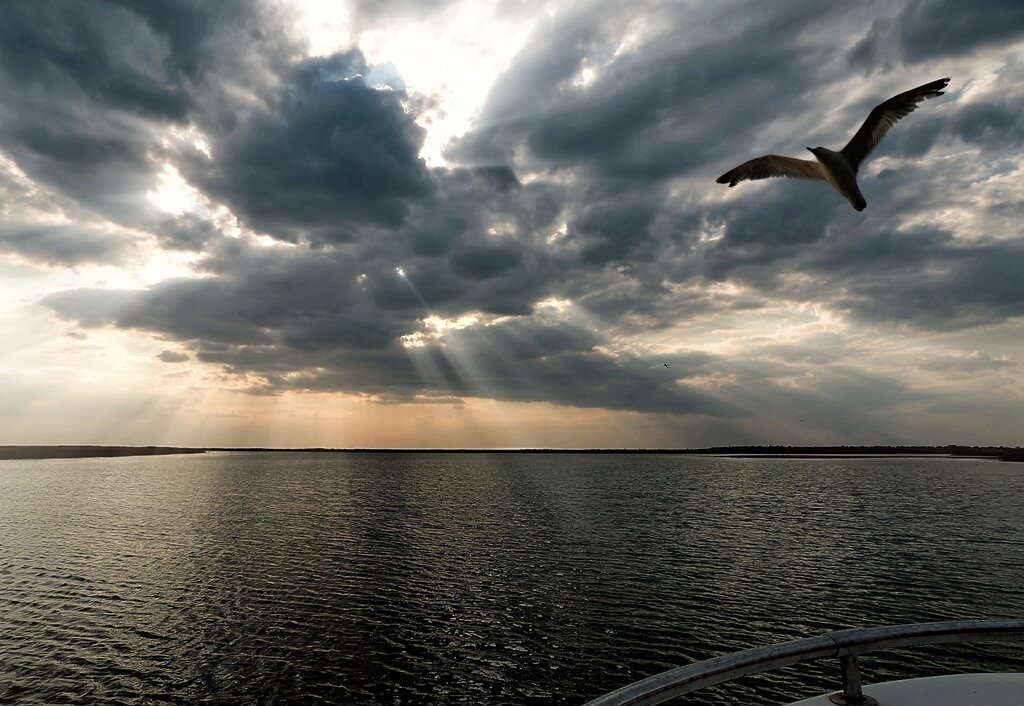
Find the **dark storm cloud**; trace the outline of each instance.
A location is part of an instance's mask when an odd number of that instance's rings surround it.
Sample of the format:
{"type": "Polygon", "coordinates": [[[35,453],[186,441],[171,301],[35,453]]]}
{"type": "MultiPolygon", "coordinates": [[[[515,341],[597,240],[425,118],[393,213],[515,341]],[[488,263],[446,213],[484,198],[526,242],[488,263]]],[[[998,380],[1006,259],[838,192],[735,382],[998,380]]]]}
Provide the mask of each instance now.
{"type": "Polygon", "coordinates": [[[700,365],[685,367],[681,364],[665,369],[661,360],[630,355],[611,356],[596,350],[557,353],[543,356],[514,357],[529,352],[536,342],[533,338],[530,347],[514,349],[511,354],[500,347],[501,331],[466,329],[466,340],[456,336],[452,345],[464,345],[469,352],[465,354],[487,374],[485,384],[476,387],[470,377],[467,391],[500,399],[519,401],[545,401],[576,406],[680,414],[709,414],[717,416],[735,414],[736,408],[713,396],[679,384],[678,380],[695,374],[700,365]]]}
{"type": "Polygon", "coordinates": [[[71,1],[31,2],[27,0],[9,0],[0,16],[0,56],[5,72],[25,85],[45,87],[68,94],[73,98],[93,100],[95,104],[150,117],[182,121],[191,107],[192,101],[180,77],[163,65],[170,52],[157,35],[148,31],[132,11],[105,3],[84,3],[71,1]]]}
{"type": "Polygon", "coordinates": [[[190,357],[186,354],[168,350],[163,350],[157,357],[160,361],[167,363],[181,363],[190,360],[190,357]]]}
{"type": "Polygon", "coordinates": [[[5,98],[0,104],[0,144],[31,177],[109,215],[125,216],[144,195],[153,178],[148,152],[157,146],[154,123],[181,123],[193,104],[182,77],[166,67],[168,53],[165,43],[128,10],[103,3],[10,1],[0,13],[0,88],[5,98]]]}
{"type": "Polygon", "coordinates": [[[257,31],[261,21],[274,16],[263,3],[234,2],[208,3],[195,0],[156,2],[100,2],[8,0],[0,15],[0,148],[32,179],[120,224],[132,227],[149,227],[157,216],[145,195],[155,187],[166,153],[165,142],[172,128],[185,128],[198,114],[225,104],[224,86],[230,84],[235,91],[258,89],[269,68],[279,64],[296,48],[280,30],[257,31]]]}
{"type": "Polygon", "coordinates": [[[788,37],[795,37],[833,13],[836,6],[819,3],[788,2],[772,13],[751,7],[734,9],[738,19],[723,32],[717,21],[690,8],[659,5],[649,10],[650,34],[639,48],[615,54],[631,17],[644,15],[641,6],[585,3],[540,26],[521,55],[494,86],[482,114],[479,127],[450,147],[451,156],[473,164],[510,163],[513,153],[525,164],[586,167],[610,175],[654,181],[691,171],[721,155],[711,134],[730,134],[739,142],[753,128],[752,113],[764,122],[783,112],[797,112],[817,67],[799,43],[775,41],[783,26],[788,37]],[[575,84],[590,63],[607,61],[607,66],[599,71],[591,84],[575,84]],[[679,41],[679,28],[693,32],[692,41],[679,41]]]}
{"type": "MultiPolygon", "coordinates": [[[[847,79],[827,62],[810,60],[822,51],[815,39],[845,41],[870,27],[877,36],[886,24],[854,10],[819,4],[785,3],[771,8],[748,6],[735,22],[712,21],[690,41],[678,41],[679,27],[692,29],[706,19],[688,7],[686,21],[669,10],[650,14],[672,31],[651,34],[640,48],[611,57],[630,11],[602,6],[601,12],[566,13],[538,30],[528,47],[493,88],[477,129],[449,147],[451,156],[472,163],[513,162],[520,168],[572,169],[576,187],[567,215],[569,226],[565,246],[575,246],[574,267],[590,271],[586,280],[576,279],[565,289],[607,315],[631,315],[671,309],[650,302],[667,296],[655,286],[659,278],[677,282],[738,280],[765,292],[764,305],[785,286],[778,279],[810,266],[815,254],[826,260],[833,230],[855,226],[841,203],[811,184],[780,184],[775,192],[751,193],[732,206],[708,208],[703,221],[723,228],[721,240],[706,246],[693,245],[694,219],[674,219],[661,237],[651,233],[650,223],[673,212],[661,189],[668,177],[685,176],[738,157],[721,153],[723,143],[738,152],[762,130],[790,116],[806,121],[805,107],[820,86],[847,79]],[[609,264],[627,268],[630,275],[646,281],[614,292],[586,286],[606,278],[594,271],[609,264]],[[607,62],[590,84],[575,84],[585,66],[607,62]],[[615,195],[603,203],[593,195],[603,190],[615,195]],[[776,41],[783,26],[790,41],[776,41]]],[[[879,155],[921,157],[940,140],[957,139],[995,149],[1017,139],[1021,102],[1012,94],[999,103],[980,102],[946,115],[915,114],[879,147],[879,155]]],[[[888,96],[878,96],[848,110],[851,125],[831,138],[845,141],[875,103],[888,96]]],[[[1012,292],[981,297],[978,307],[997,320],[1003,310],[996,300],[1014,297],[1012,292]]],[[[932,8],[917,5],[904,12],[902,27],[910,37],[916,18],[932,17],[932,8]]],[[[913,185],[929,187],[927,180],[909,180],[897,190],[907,199],[897,205],[903,211],[923,195],[908,193],[913,185]]],[[[852,51],[865,60],[875,55],[868,38],[852,51]]],[[[929,253],[918,253],[921,270],[927,270],[929,253]]],[[[929,319],[922,304],[918,324],[930,326],[929,319]]],[[[969,325],[969,318],[954,317],[952,325],[969,325]]],[[[960,277],[971,278],[972,268],[957,269],[960,277]]],[[[984,29],[975,22],[979,40],[984,29]]],[[[788,150],[795,155],[802,142],[788,150]]]]}
{"type": "MultiPolygon", "coordinates": [[[[421,330],[419,319],[427,314],[420,298],[444,302],[425,268],[429,260],[410,267],[405,278],[381,268],[359,273],[341,250],[317,253],[305,249],[253,248],[225,240],[202,265],[214,277],[168,281],[137,291],[74,290],[49,296],[44,302],[64,318],[77,320],[83,326],[110,325],[153,332],[194,346],[199,361],[219,363],[232,373],[263,376],[266,391],[286,389],[339,389],[399,399],[421,392],[437,395],[463,394],[522,401],[545,400],[577,405],[648,411],[726,413],[729,407],[705,394],[682,389],[676,381],[705,367],[708,356],[673,357],[671,371],[662,368],[662,361],[597,351],[602,340],[596,331],[541,317],[507,319],[500,323],[447,332],[442,342],[427,341],[421,349],[405,350],[398,337],[421,330]]],[[[476,274],[464,282],[447,296],[464,300],[449,306],[454,313],[494,296],[494,285],[507,270],[508,256],[495,246],[501,257],[484,256],[485,262],[462,262],[476,274]]]]}
{"type": "Polygon", "coordinates": [[[869,70],[874,68],[878,56],[880,39],[886,28],[888,23],[880,20],[876,20],[865,35],[847,49],[846,57],[850,64],[869,70]]]}
{"type": "MultiPolygon", "coordinates": [[[[704,276],[717,280],[725,278],[751,286],[761,291],[768,306],[778,297],[826,303],[864,320],[935,330],[955,330],[996,323],[1024,315],[1024,282],[1012,273],[1024,267],[1024,246],[1019,241],[992,238],[963,240],[946,231],[918,228],[897,232],[884,227],[863,232],[835,228],[827,231],[818,223],[808,224],[798,215],[784,231],[793,242],[764,247],[758,241],[736,247],[726,235],[703,253],[704,276]],[[790,280],[791,275],[801,275],[796,286],[790,280]]],[[[766,240],[772,238],[771,225],[767,223],[761,232],[766,240]]],[[[785,207],[788,198],[775,201],[785,207]]]]}
{"type": "Polygon", "coordinates": [[[465,344],[468,338],[470,346],[474,337],[480,338],[502,352],[503,356],[519,360],[541,359],[558,354],[588,352],[601,342],[599,335],[590,330],[570,325],[559,326],[548,324],[542,324],[524,319],[508,320],[499,326],[488,327],[483,330],[477,329],[453,336],[457,346],[465,344]]]}
{"type": "Polygon", "coordinates": [[[175,217],[164,219],[154,226],[152,230],[159,242],[166,248],[171,250],[202,251],[208,243],[222,236],[221,232],[213,222],[194,213],[185,213],[175,217]]]}
{"type": "MultiPolygon", "coordinates": [[[[289,349],[309,350],[386,348],[419,326],[418,319],[428,314],[423,302],[429,299],[433,312],[447,313],[446,303],[463,295],[464,290],[442,261],[411,264],[405,278],[398,275],[392,262],[355,261],[353,250],[312,251],[305,248],[264,248],[248,246],[237,240],[223,240],[197,265],[208,277],[167,280],[144,290],[109,293],[105,315],[96,305],[103,300],[98,289],[90,292],[83,313],[76,309],[77,292],[59,293],[45,300],[66,318],[79,318],[159,333],[177,339],[236,345],[280,345],[284,356],[289,349]]],[[[452,314],[466,311],[466,304],[451,305],[452,314]]]]}
{"type": "Polygon", "coordinates": [[[872,22],[869,29],[850,43],[846,53],[847,62],[869,74],[876,71],[886,71],[903,64],[911,65],[926,62],[948,62],[953,58],[974,53],[1001,43],[1018,42],[1024,30],[1024,18],[1016,0],[984,0],[980,2],[964,3],[953,0],[913,0],[898,7],[894,13],[885,13],[886,7],[874,6],[883,14],[872,22]]]}
{"type": "Polygon", "coordinates": [[[984,146],[990,149],[1001,150],[1024,143],[1024,92],[1008,100],[977,102],[969,105],[958,111],[951,124],[953,134],[965,142],[984,146]]]}
{"type": "Polygon", "coordinates": [[[276,371],[282,359],[263,348],[201,352],[200,360],[222,363],[235,373],[250,372],[265,375],[266,391],[290,389],[311,390],[346,390],[378,395],[391,400],[409,399],[414,391],[428,396],[464,395],[519,402],[545,401],[576,406],[681,414],[736,414],[735,408],[712,396],[683,386],[678,382],[698,373],[712,360],[708,355],[673,356],[671,371],[663,367],[662,361],[625,355],[611,356],[593,349],[597,339],[592,332],[563,324],[559,325],[537,321],[513,320],[486,327],[475,327],[448,333],[443,344],[431,344],[407,350],[395,347],[369,355],[359,352],[336,360],[319,356],[316,370],[296,360],[276,371]],[[296,368],[309,370],[299,375],[281,374],[296,368]]]}
{"type": "Polygon", "coordinates": [[[136,247],[137,242],[119,234],[86,225],[48,225],[37,223],[2,222],[0,226],[0,252],[5,251],[42,264],[70,266],[89,263],[116,263],[121,261],[136,247]]]}
{"type": "Polygon", "coordinates": [[[906,5],[897,17],[898,34],[903,55],[909,61],[919,61],[931,58],[956,56],[1004,40],[1019,39],[1024,30],[1024,13],[1019,2],[1012,0],[983,0],[965,3],[954,0],[914,0],[906,5]]]}
{"type": "Polygon", "coordinates": [[[1024,266],[1024,247],[1018,242],[996,242],[962,244],[951,243],[930,251],[927,256],[858,274],[846,281],[846,293],[837,299],[836,305],[866,319],[939,330],[954,330],[1001,322],[1024,315],[1024,280],[1017,275],[1024,266]]]}
{"type": "Polygon", "coordinates": [[[876,208],[884,215],[859,217],[820,184],[793,182],[770,185],[734,202],[718,205],[706,211],[707,224],[718,228],[721,237],[693,248],[684,264],[669,276],[684,281],[694,278],[741,283],[760,295],[763,305],[771,306],[779,299],[822,303],[863,320],[933,330],[957,330],[998,323],[1024,315],[1024,284],[1013,272],[1024,267],[1024,247],[1019,239],[983,237],[961,238],[951,231],[925,227],[894,229],[889,214],[943,198],[936,190],[954,188],[951,182],[939,177],[934,167],[907,166],[864,179],[863,189],[869,196],[869,212],[876,208]]]}
{"type": "Polygon", "coordinates": [[[789,209],[764,232],[764,216],[758,209],[738,208],[727,233],[728,258],[715,254],[707,263],[693,262],[694,215],[682,216],[667,189],[672,179],[700,173],[736,156],[724,150],[723,143],[739,151],[766,124],[781,116],[802,116],[824,69],[811,50],[815,31],[829,31],[838,6],[791,2],[768,9],[737,3],[730,24],[696,9],[667,6],[582,5],[540,25],[526,48],[493,88],[476,129],[448,147],[450,156],[469,164],[514,164],[517,171],[559,169],[567,184],[566,235],[553,248],[579,276],[566,279],[562,291],[607,315],[646,316],[699,310],[701,295],[695,294],[685,305],[664,306],[668,291],[660,285],[664,280],[683,281],[706,275],[719,282],[735,267],[785,259],[786,252],[823,236],[832,205],[822,199],[813,200],[811,209],[789,209]],[[639,46],[618,51],[631,18],[646,16],[645,38],[639,46]],[[618,267],[634,280],[634,285],[607,287],[606,267],[618,267]],[[783,28],[793,40],[807,35],[807,42],[773,40],[783,28]],[[597,67],[591,83],[578,81],[586,68],[597,67]]]}
{"type": "Polygon", "coordinates": [[[763,190],[739,202],[715,209],[709,214],[710,222],[723,228],[722,237],[705,250],[703,261],[703,274],[714,281],[724,281],[734,277],[770,290],[775,275],[791,271],[814,245],[826,238],[829,225],[841,209],[848,207],[842,200],[830,197],[821,184],[796,182],[780,190],[763,190]]]}
{"type": "Polygon", "coordinates": [[[275,342],[275,333],[304,320],[312,326],[332,315],[358,310],[354,270],[326,257],[306,252],[295,253],[290,257],[278,252],[272,256],[260,249],[246,249],[229,242],[220,246],[215,257],[207,261],[208,273],[215,276],[166,280],[143,290],[72,290],[51,295],[43,301],[64,317],[81,320],[84,325],[115,325],[121,328],[145,330],[183,341],[198,340],[231,345],[263,345],[275,342]]]}
{"type": "Polygon", "coordinates": [[[523,259],[522,252],[517,244],[510,243],[490,246],[465,249],[453,256],[451,262],[453,272],[464,278],[473,279],[487,279],[500,275],[519,264],[523,259]]]}
{"type": "Polygon", "coordinates": [[[424,133],[402,106],[400,92],[368,86],[364,78],[369,69],[358,50],[322,59],[308,59],[293,66],[282,78],[281,90],[264,106],[253,106],[231,117],[231,123],[210,135],[212,158],[196,152],[188,158],[182,174],[209,195],[231,206],[248,226],[266,233],[293,239],[311,227],[323,236],[325,222],[354,225],[364,221],[397,226],[405,217],[409,200],[426,196],[433,188],[424,163],[418,156],[424,133]]]}
{"type": "Polygon", "coordinates": [[[260,3],[249,3],[249,12],[243,1],[233,0],[211,3],[198,0],[108,0],[110,4],[123,7],[144,20],[152,32],[164,38],[168,45],[168,55],[164,62],[171,71],[179,72],[192,81],[198,81],[215,57],[210,40],[223,31],[226,17],[231,17],[235,26],[244,26],[252,7],[260,3]]]}
{"type": "Polygon", "coordinates": [[[472,169],[473,174],[482,178],[494,185],[500,191],[504,191],[521,185],[512,169],[507,166],[485,166],[472,169]]]}
{"type": "Polygon", "coordinates": [[[580,256],[584,262],[595,264],[627,260],[634,250],[648,248],[652,242],[649,236],[651,226],[661,210],[655,200],[635,199],[623,204],[613,198],[587,206],[576,212],[568,234],[569,242],[577,238],[581,244],[580,256]]]}
{"type": "Polygon", "coordinates": [[[503,315],[529,315],[534,305],[557,287],[557,279],[567,266],[565,259],[547,247],[546,239],[561,211],[559,188],[538,181],[509,190],[486,176],[462,169],[434,173],[436,188],[428,197],[413,202],[406,222],[400,229],[368,229],[360,240],[346,247],[367,277],[363,285],[378,307],[423,316],[425,308],[442,316],[455,316],[474,310],[503,315]],[[406,273],[405,278],[395,277],[398,266],[406,273]]]}
{"type": "MultiPolygon", "coordinates": [[[[213,280],[169,281],[141,291],[74,290],[49,296],[44,302],[63,317],[76,320],[83,326],[115,325],[122,328],[147,330],[192,344],[200,361],[221,364],[232,374],[252,374],[265,380],[260,390],[270,392],[290,389],[347,391],[407,400],[415,394],[480,396],[511,401],[547,401],[578,406],[687,414],[731,414],[735,411],[722,401],[678,383],[703,371],[713,359],[705,354],[670,355],[671,369],[663,368],[664,357],[649,359],[633,355],[612,355],[595,349],[601,341],[597,332],[562,322],[522,318],[447,332],[442,343],[429,341],[419,348],[404,349],[396,337],[420,326],[415,320],[382,317],[380,312],[344,297],[328,303],[322,291],[271,290],[268,286],[276,277],[293,284],[297,281],[280,271],[259,282],[239,283],[234,291],[213,280]],[[248,287],[260,287],[266,296],[257,302],[248,287]]],[[[306,278],[313,287],[328,281],[322,276],[306,278]]]]}
{"type": "Polygon", "coordinates": [[[912,128],[898,131],[894,130],[878,148],[877,154],[905,158],[916,158],[924,156],[937,145],[953,143],[957,141],[981,149],[987,155],[1004,156],[1007,150],[1021,146],[1024,142],[1024,91],[1004,90],[998,99],[973,101],[948,114],[939,115],[931,114],[916,116],[912,128]]]}
{"type": "Polygon", "coordinates": [[[83,264],[121,263],[134,253],[142,238],[94,217],[89,212],[75,206],[74,202],[57,194],[38,188],[7,165],[0,163],[0,253],[10,253],[25,261],[45,266],[61,266],[72,267],[83,264]]]}

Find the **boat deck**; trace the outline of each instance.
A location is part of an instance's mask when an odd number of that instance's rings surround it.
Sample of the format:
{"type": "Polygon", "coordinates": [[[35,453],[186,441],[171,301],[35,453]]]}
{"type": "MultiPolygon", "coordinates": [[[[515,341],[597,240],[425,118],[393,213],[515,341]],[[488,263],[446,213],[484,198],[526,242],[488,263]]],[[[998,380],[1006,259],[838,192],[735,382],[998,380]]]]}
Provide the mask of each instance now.
{"type": "MultiPolygon", "coordinates": [[[[881,706],[1024,706],[1024,673],[980,673],[940,676],[870,684],[863,687],[863,695],[871,697],[881,706]]],[[[828,694],[793,703],[789,706],[836,706],[835,701],[831,700],[828,694]]]]}
{"type": "Polygon", "coordinates": [[[811,660],[839,658],[841,691],[796,702],[793,706],[843,706],[856,704],[864,706],[1024,706],[1024,673],[968,674],[933,677],[863,685],[857,657],[875,651],[920,645],[1024,638],[1024,619],[937,622],[852,629],[745,650],[669,670],[628,685],[588,702],[587,706],[652,706],[714,684],[811,660]]]}

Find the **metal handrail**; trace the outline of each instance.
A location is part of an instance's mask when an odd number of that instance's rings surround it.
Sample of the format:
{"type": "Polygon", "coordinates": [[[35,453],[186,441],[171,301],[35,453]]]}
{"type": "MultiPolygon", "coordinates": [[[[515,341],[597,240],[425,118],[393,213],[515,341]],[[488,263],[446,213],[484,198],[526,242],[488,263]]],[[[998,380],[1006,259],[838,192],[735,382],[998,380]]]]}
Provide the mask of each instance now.
{"type": "Polygon", "coordinates": [[[633,683],[588,702],[585,706],[650,706],[714,684],[806,661],[827,658],[840,658],[844,690],[830,697],[836,704],[870,704],[874,701],[862,693],[856,656],[873,651],[916,645],[1024,638],[1024,620],[1005,620],[951,621],[841,630],[823,635],[740,651],[669,670],[633,683]]]}

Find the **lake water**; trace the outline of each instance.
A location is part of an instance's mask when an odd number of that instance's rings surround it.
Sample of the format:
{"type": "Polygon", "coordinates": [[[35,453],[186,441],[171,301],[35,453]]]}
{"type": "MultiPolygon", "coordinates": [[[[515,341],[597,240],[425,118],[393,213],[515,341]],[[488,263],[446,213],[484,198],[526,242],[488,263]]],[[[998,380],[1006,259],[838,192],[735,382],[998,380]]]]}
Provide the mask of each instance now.
{"type": "MultiPolygon", "coordinates": [[[[242,454],[0,462],[0,703],[417,703],[575,704],[658,671],[730,651],[852,627],[924,621],[1024,617],[1024,465],[967,459],[786,460],[614,455],[419,455],[242,454]]],[[[932,647],[862,657],[866,681],[959,671],[1024,670],[1024,643],[932,647]]],[[[836,663],[809,663],[688,696],[688,704],[776,703],[838,687],[836,663]]]]}

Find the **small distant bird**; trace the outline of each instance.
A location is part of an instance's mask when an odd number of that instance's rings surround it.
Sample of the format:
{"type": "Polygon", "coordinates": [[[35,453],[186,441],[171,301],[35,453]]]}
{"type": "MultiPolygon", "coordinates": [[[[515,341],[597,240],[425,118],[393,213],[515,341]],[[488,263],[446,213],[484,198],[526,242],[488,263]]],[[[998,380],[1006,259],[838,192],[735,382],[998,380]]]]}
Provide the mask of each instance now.
{"type": "Polygon", "coordinates": [[[664,367],[668,368],[669,366],[667,362],[663,363],[664,367]]]}
{"type": "Polygon", "coordinates": [[[720,176],[716,181],[733,187],[742,180],[757,180],[773,177],[785,177],[826,181],[851,203],[855,210],[863,211],[867,204],[858,187],[856,176],[861,164],[879,143],[896,122],[915,110],[918,104],[924,100],[942,95],[951,78],[943,78],[894,96],[874,108],[858,131],[843,149],[837,152],[823,147],[807,148],[818,161],[804,160],[775,155],[766,155],[748,161],[720,176]]]}

